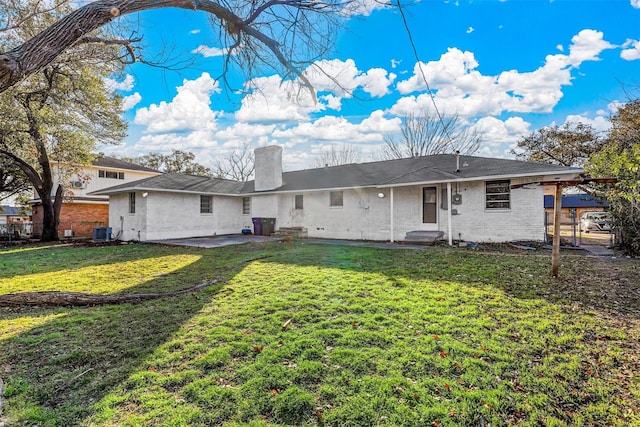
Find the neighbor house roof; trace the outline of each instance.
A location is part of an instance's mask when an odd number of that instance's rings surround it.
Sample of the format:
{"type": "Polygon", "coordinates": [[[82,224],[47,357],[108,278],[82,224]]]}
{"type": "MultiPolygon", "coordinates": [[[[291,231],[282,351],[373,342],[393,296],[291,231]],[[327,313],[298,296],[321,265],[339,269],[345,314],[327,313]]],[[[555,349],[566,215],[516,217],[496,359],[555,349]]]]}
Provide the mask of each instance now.
{"type": "MultiPolygon", "coordinates": [[[[609,206],[609,203],[605,200],[599,199],[587,194],[572,194],[562,196],[561,204],[562,208],[604,208],[609,206]]],[[[544,208],[554,208],[554,195],[544,195],[544,208]]]]}
{"type": "Polygon", "coordinates": [[[0,216],[21,216],[25,215],[27,216],[31,215],[31,211],[21,212],[21,208],[12,206],[4,205],[0,205],[0,216]]]}
{"type": "Polygon", "coordinates": [[[122,160],[107,156],[101,155],[92,160],[92,165],[96,167],[119,169],[138,171],[153,172],[158,172],[157,170],[122,160]]]}
{"type": "MultiPolygon", "coordinates": [[[[422,157],[353,164],[286,172],[282,173],[282,185],[278,188],[267,192],[286,192],[312,190],[375,187],[380,188],[418,184],[468,181],[575,173],[581,173],[583,169],[513,160],[468,156],[459,156],[443,154],[422,157]]],[[[129,191],[144,190],[158,190],[220,194],[239,195],[255,193],[254,181],[240,182],[185,175],[165,174],[97,191],[96,194],[115,194],[129,191]]]]}

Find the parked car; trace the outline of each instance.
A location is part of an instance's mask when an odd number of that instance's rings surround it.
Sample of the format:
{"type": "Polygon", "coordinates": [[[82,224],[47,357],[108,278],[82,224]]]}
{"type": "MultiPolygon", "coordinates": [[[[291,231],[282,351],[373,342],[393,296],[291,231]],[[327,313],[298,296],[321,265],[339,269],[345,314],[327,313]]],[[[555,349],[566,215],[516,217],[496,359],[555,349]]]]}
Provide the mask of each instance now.
{"type": "Polygon", "coordinates": [[[590,212],[584,212],[580,217],[580,221],[579,226],[581,232],[589,233],[591,231],[605,231],[610,232],[611,230],[612,219],[610,214],[606,212],[598,211],[592,211],[590,212]]]}

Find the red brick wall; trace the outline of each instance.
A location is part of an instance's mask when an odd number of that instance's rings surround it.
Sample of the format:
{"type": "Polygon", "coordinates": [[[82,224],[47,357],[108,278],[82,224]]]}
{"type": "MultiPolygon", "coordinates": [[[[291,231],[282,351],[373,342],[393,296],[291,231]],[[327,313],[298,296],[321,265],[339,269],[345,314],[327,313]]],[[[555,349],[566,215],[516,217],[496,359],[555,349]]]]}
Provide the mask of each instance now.
{"type": "MultiPolygon", "coordinates": [[[[64,239],[64,230],[73,230],[73,237],[93,237],[93,227],[107,226],[109,215],[108,204],[70,203],[63,203],[60,214],[59,237],[64,239]]],[[[33,210],[34,236],[37,237],[41,235],[42,229],[43,211],[41,205],[35,205],[33,210]]]]}

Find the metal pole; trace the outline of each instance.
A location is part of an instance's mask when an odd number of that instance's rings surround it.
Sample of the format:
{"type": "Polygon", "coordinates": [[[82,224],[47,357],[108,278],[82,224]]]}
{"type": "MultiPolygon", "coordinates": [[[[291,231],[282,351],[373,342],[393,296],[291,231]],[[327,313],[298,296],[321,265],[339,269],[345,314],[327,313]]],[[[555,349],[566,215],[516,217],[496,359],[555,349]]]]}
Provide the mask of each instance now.
{"type": "Polygon", "coordinates": [[[576,210],[574,207],[571,211],[572,224],[573,230],[573,247],[575,247],[577,246],[576,235],[576,219],[577,215],[576,210]]]}
{"type": "Polygon", "coordinates": [[[448,242],[449,246],[453,246],[452,237],[452,186],[451,182],[447,182],[447,206],[448,212],[447,210],[448,228],[448,242]]]}
{"type": "Polygon", "coordinates": [[[390,242],[394,244],[394,189],[392,186],[390,189],[390,242]]]}
{"type": "Polygon", "coordinates": [[[554,231],[553,235],[552,258],[552,277],[558,277],[559,273],[560,255],[560,231],[562,196],[562,184],[556,184],[554,200],[554,231]]]}

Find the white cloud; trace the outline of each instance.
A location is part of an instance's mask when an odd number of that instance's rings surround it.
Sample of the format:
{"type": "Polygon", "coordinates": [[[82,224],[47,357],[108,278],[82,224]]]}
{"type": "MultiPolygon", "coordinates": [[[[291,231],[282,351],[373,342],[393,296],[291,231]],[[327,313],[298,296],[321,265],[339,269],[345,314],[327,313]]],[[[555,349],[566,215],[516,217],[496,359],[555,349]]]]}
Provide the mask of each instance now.
{"type": "Polygon", "coordinates": [[[210,109],[212,94],[220,92],[217,81],[211,78],[209,74],[205,72],[198,78],[194,80],[184,80],[182,86],[177,87],[177,95],[169,102],[163,101],[158,104],[152,104],[148,107],[138,109],[134,119],[135,124],[147,126],[146,131],[150,133],[156,133],[189,130],[212,130],[216,128],[216,118],[218,114],[210,109]]]}
{"type": "Polygon", "coordinates": [[[621,51],[620,58],[630,61],[640,59],[640,41],[636,40],[628,39],[622,46],[623,50],[621,51]]]}
{"type": "Polygon", "coordinates": [[[122,102],[122,108],[125,112],[126,111],[132,108],[136,105],[141,101],[142,97],[137,91],[133,94],[128,96],[123,97],[122,102]]]}
{"type": "Polygon", "coordinates": [[[117,80],[109,78],[104,78],[105,86],[107,90],[118,90],[127,92],[132,90],[134,86],[134,76],[127,74],[124,80],[119,82],[117,80]]]}
{"type": "Polygon", "coordinates": [[[474,32],[475,28],[474,30],[474,27],[470,26],[466,31],[467,34],[469,34],[473,32],[474,32]]]}
{"type": "Polygon", "coordinates": [[[250,94],[242,100],[242,107],[236,114],[236,120],[249,122],[274,121],[309,121],[311,113],[329,110],[339,110],[343,99],[351,98],[356,90],[361,90],[373,97],[382,97],[390,92],[389,87],[395,79],[396,75],[379,68],[374,68],[364,72],[360,71],[352,59],[344,60],[325,60],[316,62],[305,70],[304,74],[318,94],[318,102],[315,103],[309,91],[296,81],[282,81],[280,77],[276,75],[254,79],[247,85],[247,89],[250,94]]]}
{"type": "Polygon", "coordinates": [[[478,152],[474,155],[493,157],[512,157],[508,149],[515,145],[516,142],[530,133],[530,124],[520,117],[511,117],[504,121],[498,119],[494,117],[484,117],[479,120],[469,128],[478,132],[482,137],[482,142],[478,152]]]}
{"type": "Polygon", "coordinates": [[[271,135],[276,127],[271,124],[269,125],[253,124],[237,122],[232,125],[220,130],[215,133],[215,139],[222,141],[245,141],[271,135]]]}
{"type": "MultiPolygon", "coordinates": [[[[571,84],[571,71],[586,61],[595,61],[603,50],[613,48],[611,44],[603,39],[603,33],[592,30],[583,30],[573,37],[568,54],[547,55],[543,66],[531,72],[522,72],[515,70],[505,71],[496,76],[482,75],[477,69],[479,64],[472,52],[463,52],[456,48],[451,48],[436,61],[415,64],[413,75],[409,79],[398,82],[397,87],[400,92],[405,94],[427,90],[422,71],[428,82],[440,110],[465,116],[490,115],[498,115],[505,111],[522,113],[539,112],[550,112],[563,96],[562,87],[571,84]]],[[[433,108],[428,93],[417,96],[399,100],[390,110],[395,114],[405,114],[418,108],[433,108]]]]}
{"type": "Polygon", "coordinates": [[[399,131],[400,127],[400,119],[396,118],[387,119],[382,111],[378,110],[370,114],[370,116],[364,119],[359,123],[352,123],[343,117],[335,116],[325,116],[320,118],[313,122],[301,123],[295,126],[288,128],[275,130],[272,136],[278,139],[285,139],[294,144],[302,144],[317,141],[329,141],[337,143],[359,143],[382,142],[382,136],[386,133],[393,133],[399,131]]]}
{"type": "Polygon", "coordinates": [[[190,31],[189,30],[189,34],[193,35],[198,34],[202,31],[199,29],[194,29],[190,31]]]}
{"type": "Polygon", "coordinates": [[[241,107],[235,114],[235,120],[246,122],[291,121],[308,121],[310,111],[320,111],[325,107],[319,102],[315,104],[308,90],[290,81],[282,82],[280,76],[275,76],[256,78],[246,86],[250,93],[243,98],[241,107]]]}
{"type": "Polygon", "coordinates": [[[350,17],[359,15],[364,16],[369,16],[373,11],[387,7],[388,7],[388,3],[385,3],[378,0],[360,0],[358,1],[350,2],[346,2],[346,6],[341,10],[341,14],[346,17],[350,17]]]}
{"type": "MultiPolygon", "coordinates": [[[[610,130],[611,126],[611,122],[609,121],[608,116],[602,114],[598,114],[592,118],[586,115],[579,114],[581,115],[570,115],[566,117],[565,122],[567,124],[576,124],[581,123],[591,125],[596,131],[600,132],[604,132],[610,130]]],[[[602,110],[600,113],[604,113],[602,110]]]]}
{"type": "Polygon", "coordinates": [[[206,57],[214,57],[223,56],[228,54],[229,50],[225,48],[209,47],[205,45],[200,45],[195,49],[190,52],[196,54],[200,54],[206,57]]]}
{"type": "Polygon", "coordinates": [[[393,69],[398,68],[396,67],[402,63],[402,60],[399,60],[391,59],[391,66],[393,69]]]}
{"type": "Polygon", "coordinates": [[[338,96],[345,98],[350,98],[355,90],[360,88],[371,96],[380,97],[389,93],[389,87],[395,79],[396,75],[381,68],[374,68],[370,69],[364,73],[358,69],[353,59],[348,59],[344,61],[336,59],[334,60],[322,60],[316,62],[305,70],[304,74],[318,92],[328,91],[333,93],[338,96]]]}
{"type": "Polygon", "coordinates": [[[395,79],[396,75],[392,73],[388,73],[386,70],[379,68],[368,69],[366,73],[362,74],[355,79],[356,83],[361,86],[364,91],[370,95],[376,97],[381,97],[390,93],[389,87],[395,79]]]}
{"type": "Polygon", "coordinates": [[[598,54],[604,50],[616,47],[603,39],[603,33],[599,31],[588,29],[586,29],[581,31],[571,39],[572,44],[570,45],[569,62],[573,67],[578,67],[582,62],[599,60],[598,54]]]}
{"type": "Polygon", "coordinates": [[[564,46],[562,44],[558,44],[557,46],[556,44],[556,49],[561,52],[564,52],[564,46]]]}
{"type": "Polygon", "coordinates": [[[630,0],[630,3],[633,8],[640,9],[640,0],[630,0]]]}

